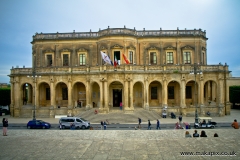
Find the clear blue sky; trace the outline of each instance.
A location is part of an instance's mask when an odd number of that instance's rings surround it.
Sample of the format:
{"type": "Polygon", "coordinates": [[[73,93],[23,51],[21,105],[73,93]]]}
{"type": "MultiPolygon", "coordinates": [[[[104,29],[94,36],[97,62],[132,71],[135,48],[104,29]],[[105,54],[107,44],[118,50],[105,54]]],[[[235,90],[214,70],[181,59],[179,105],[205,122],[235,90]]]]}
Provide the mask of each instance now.
{"type": "Polygon", "coordinates": [[[9,79],[10,69],[17,66],[22,67],[22,66],[31,67],[32,65],[31,59],[32,55],[31,45],[32,37],[36,32],[41,33],[71,32],[74,30],[78,32],[98,31],[100,29],[105,29],[109,26],[112,28],[120,28],[125,26],[128,28],[135,28],[138,30],[146,29],[147,30],[157,30],[161,27],[163,29],[186,29],[199,29],[206,30],[208,39],[207,44],[208,64],[217,64],[220,62],[228,64],[232,72],[232,76],[240,78],[240,0],[147,0],[71,0],[1,0],[0,3],[0,59],[0,83],[9,83],[9,79]]]}

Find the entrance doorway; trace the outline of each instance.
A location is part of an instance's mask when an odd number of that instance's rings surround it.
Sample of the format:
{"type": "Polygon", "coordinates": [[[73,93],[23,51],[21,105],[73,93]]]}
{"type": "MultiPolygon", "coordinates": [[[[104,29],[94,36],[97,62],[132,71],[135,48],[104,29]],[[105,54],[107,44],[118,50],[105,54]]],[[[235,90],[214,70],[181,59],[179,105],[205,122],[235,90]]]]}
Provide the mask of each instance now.
{"type": "Polygon", "coordinates": [[[119,107],[120,106],[120,102],[122,102],[122,89],[113,89],[113,107],[119,107]]]}
{"type": "Polygon", "coordinates": [[[120,51],[114,51],[114,62],[116,57],[117,60],[119,66],[120,64],[120,51]]]}

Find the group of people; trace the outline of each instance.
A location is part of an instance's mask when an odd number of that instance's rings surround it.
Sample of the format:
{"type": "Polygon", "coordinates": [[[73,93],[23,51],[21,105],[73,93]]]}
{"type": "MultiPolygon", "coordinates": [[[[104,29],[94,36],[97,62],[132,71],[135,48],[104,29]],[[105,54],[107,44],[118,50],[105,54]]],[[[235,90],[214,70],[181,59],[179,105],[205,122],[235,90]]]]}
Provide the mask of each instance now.
{"type": "MultiPolygon", "coordinates": [[[[197,131],[196,129],[193,134],[192,136],[189,132],[190,131],[186,131],[185,133],[185,137],[187,138],[196,137],[207,137],[207,135],[205,131],[203,130],[202,129],[200,136],[197,131]]],[[[214,137],[219,137],[217,133],[214,133],[214,137]]]]}
{"type": "Polygon", "coordinates": [[[104,121],[102,121],[100,122],[101,126],[101,131],[102,129],[106,130],[107,128],[108,123],[109,124],[108,120],[104,121]]]}
{"type": "MultiPolygon", "coordinates": [[[[138,126],[134,128],[136,129],[134,130],[141,129],[141,125],[142,121],[141,118],[138,118],[138,126]]],[[[157,130],[161,129],[160,126],[160,122],[157,118],[156,122],[157,120],[156,124],[156,128],[157,130]]],[[[151,130],[152,126],[151,128],[152,125],[150,120],[148,120],[148,130],[151,130]]]]}

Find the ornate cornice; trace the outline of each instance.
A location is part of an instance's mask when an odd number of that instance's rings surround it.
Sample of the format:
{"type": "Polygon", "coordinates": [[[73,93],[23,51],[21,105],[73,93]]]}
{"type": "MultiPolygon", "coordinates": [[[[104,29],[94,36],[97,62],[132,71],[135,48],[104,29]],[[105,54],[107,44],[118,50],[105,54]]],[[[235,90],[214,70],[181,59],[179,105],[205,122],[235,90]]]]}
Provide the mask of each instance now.
{"type": "Polygon", "coordinates": [[[194,50],[194,47],[192,47],[188,45],[185,46],[180,49],[184,50],[189,49],[194,50]]]}
{"type": "Polygon", "coordinates": [[[176,50],[176,47],[170,46],[168,46],[163,49],[165,50],[176,50]]]}
{"type": "Polygon", "coordinates": [[[100,48],[101,50],[105,50],[108,49],[104,46],[101,46],[100,48]]]}
{"type": "Polygon", "coordinates": [[[122,49],[123,47],[117,44],[116,44],[112,46],[111,49],[122,49]]]}

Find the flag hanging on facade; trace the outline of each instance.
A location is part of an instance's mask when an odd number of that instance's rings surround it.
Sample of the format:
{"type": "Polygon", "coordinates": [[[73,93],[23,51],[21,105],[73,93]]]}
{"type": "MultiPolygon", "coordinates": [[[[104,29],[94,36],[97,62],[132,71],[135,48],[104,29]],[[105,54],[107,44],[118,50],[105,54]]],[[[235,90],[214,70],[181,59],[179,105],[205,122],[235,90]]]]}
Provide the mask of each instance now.
{"type": "Polygon", "coordinates": [[[111,65],[113,65],[113,64],[108,55],[101,51],[100,51],[102,58],[105,62],[111,65]]]}
{"type": "Polygon", "coordinates": [[[118,61],[115,55],[114,63],[114,67],[116,67],[118,65],[118,61]]]}
{"type": "Polygon", "coordinates": [[[130,63],[126,56],[123,54],[122,53],[123,57],[123,58],[127,65],[128,64],[130,63]]]}

